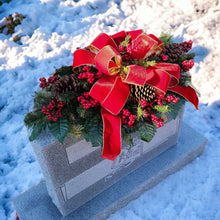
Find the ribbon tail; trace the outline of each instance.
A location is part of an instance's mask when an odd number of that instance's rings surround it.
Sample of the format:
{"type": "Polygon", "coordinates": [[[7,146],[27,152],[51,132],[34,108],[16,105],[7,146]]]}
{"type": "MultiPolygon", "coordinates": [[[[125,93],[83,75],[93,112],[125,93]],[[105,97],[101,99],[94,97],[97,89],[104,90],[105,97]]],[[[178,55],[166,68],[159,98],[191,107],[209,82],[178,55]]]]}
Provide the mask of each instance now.
{"type": "Polygon", "coordinates": [[[186,86],[182,86],[178,85],[174,87],[167,89],[178,94],[182,96],[188,101],[194,105],[197,110],[198,110],[198,108],[199,100],[197,95],[195,91],[192,87],[186,86]]]}
{"type": "Polygon", "coordinates": [[[102,158],[114,161],[121,151],[121,118],[118,116],[112,114],[108,111],[103,108],[102,107],[101,113],[102,111],[103,125],[103,145],[102,158]]]}

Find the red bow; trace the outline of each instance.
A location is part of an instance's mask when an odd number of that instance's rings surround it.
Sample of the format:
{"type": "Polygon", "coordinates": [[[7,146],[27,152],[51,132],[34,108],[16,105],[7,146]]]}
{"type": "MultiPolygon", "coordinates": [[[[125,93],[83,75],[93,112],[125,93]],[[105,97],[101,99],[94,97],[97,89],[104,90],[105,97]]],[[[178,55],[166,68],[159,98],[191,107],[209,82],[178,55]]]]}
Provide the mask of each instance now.
{"type": "Polygon", "coordinates": [[[101,72],[105,73],[105,75],[95,83],[90,91],[90,96],[99,101],[102,107],[103,127],[103,148],[102,157],[107,159],[114,160],[120,154],[121,148],[121,119],[118,115],[122,109],[126,102],[130,92],[128,84],[133,84],[143,86],[147,83],[164,93],[166,93],[168,89],[183,96],[198,108],[198,99],[194,90],[190,87],[183,87],[178,85],[179,81],[180,69],[179,65],[167,63],[158,63],[153,66],[149,66],[146,70],[144,67],[137,65],[129,65],[125,67],[122,66],[122,58],[118,50],[118,45],[124,40],[127,35],[130,35],[133,42],[136,46],[137,50],[132,51],[131,57],[138,60],[143,59],[154,53],[160,53],[164,46],[162,41],[161,41],[153,35],[147,35],[140,30],[127,32],[123,31],[111,36],[111,37],[103,33],[96,38],[89,47],[90,50],[79,49],[74,52],[74,57],[73,68],[83,65],[94,65],[101,72]]]}

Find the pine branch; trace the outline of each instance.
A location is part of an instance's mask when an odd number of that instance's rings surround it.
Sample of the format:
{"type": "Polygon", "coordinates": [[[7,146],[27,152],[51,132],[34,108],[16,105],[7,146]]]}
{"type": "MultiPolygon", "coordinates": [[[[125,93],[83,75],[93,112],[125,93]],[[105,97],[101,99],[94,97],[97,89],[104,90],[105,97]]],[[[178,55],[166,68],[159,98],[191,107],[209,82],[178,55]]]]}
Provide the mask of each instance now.
{"type": "Polygon", "coordinates": [[[98,146],[102,146],[103,142],[103,129],[101,125],[102,124],[98,124],[95,126],[91,124],[88,129],[88,130],[84,136],[85,140],[89,142],[91,142],[93,147],[98,146]]]}
{"type": "Polygon", "coordinates": [[[77,137],[77,138],[81,137],[84,133],[84,127],[82,125],[78,124],[74,124],[70,126],[69,127],[68,133],[72,134],[72,135],[77,137]]]}
{"type": "Polygon", "coordinates": [[[39,123],[43,123],[48,120],[46,118],[48,117],[40,110],[36,111],[33,111],[26,114],[24,120],[25,125],[29,128],[38,124],[39,123]]]}
{"type": "Polygon", "coordinates": [[[154,125],[147,123],[144,124],[144,125],[139,128],[139,134],[141,139],[145,141],[150,142],[154,136],[156,132],[156,129],[154,125]]]}
{"type": "MultiPolygon", "coordinates": [[[[170,102],[172,103],[167,104],[169,105],[170,113],[170,114],[173,119],[177,119],[176,118],[185,102],[185,99],[184,99],[179,96],[179,101],[176,103],[170,102]]],[[[176,93],[175,96],[177,96],[176,93]]]]}
{"type": "Polygon", "coordinates": [[[46,90],[42,90],[37,93],[36,94],[34,98],[34,109],[42,109],[42,107],[48,105],[48,104],[53,98],[54,97],[52,93],[50,92],[44,91],[46,90]]]}
{"type": "Polygon", "coordinates": [[[64,77],[65,75],[69,75],[73,74],[73,72],[72,67],[73,69],[72,65],[70,66],[63,66],[60,68],[56,70],[54,75],[60,75],[58,76],[64,77]]]}
{"type": "Polygon", "coordinates": [[[189,60],[194,59],[195,55],[195,53],[184,53],[181,57],[180,61],[181,63],[186,60],[189,60]]]}

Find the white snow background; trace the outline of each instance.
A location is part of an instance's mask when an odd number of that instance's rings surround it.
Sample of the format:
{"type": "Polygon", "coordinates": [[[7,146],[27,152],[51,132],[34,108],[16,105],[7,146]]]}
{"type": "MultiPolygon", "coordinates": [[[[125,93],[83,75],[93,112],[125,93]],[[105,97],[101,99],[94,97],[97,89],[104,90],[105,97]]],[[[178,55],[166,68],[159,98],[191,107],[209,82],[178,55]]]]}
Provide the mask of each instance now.
{"type": "Polygon", "coordinates": [[[136,200],[131,202],[125,207],[110,216],[108,220],[141,220],[154,219],[173,220],[180,219],[199,220],[220,220],[220,57],[220,2],[216,0],[96,0],[67,0],[63,1],[53,0],[13,0],[8,4],[6,3],[0,6],[0,20],[6,16],[15,12],[21,13],[27,18],[16,29],[16,34],[22,36],[20,44],[13,42],[12,36],[0,34],[0,220],[15,219],[15,213],[12,203],[12,198],[40,182],[43,178],[38,164],[33,153],[23,121],[24,115],[32,109],[34,92],[39,90],[39,78],[52,74],[56,68],[72,64],[73,54],[76,48],[86,46],[101,32],[113,34],[122,30],[127,30],[143,29],[147,34],[152,33],[158,36],[164,31],[173,34],[176,42],[193,39],[193,50],[196,54],[195,65],[191,71],[194,84],[201,93],[199,111],[195,110],[191,104],[187,104],[183,120],[202,134],[209,140],[203,154],[198,158],[178,172],[172,175],[152,189],[146,192],[136,200]]]}

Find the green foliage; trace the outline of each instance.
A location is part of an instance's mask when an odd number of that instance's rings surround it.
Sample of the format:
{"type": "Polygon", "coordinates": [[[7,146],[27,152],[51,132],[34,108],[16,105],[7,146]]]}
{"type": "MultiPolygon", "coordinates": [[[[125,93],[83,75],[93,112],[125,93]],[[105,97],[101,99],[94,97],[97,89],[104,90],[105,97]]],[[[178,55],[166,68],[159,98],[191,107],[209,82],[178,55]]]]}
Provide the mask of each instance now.
{"type": "Polygon", "coordinates": [[[119,44],[125,47],[127,47],[128,44],[130,40],[131,36],[129,35],[128,34],[125,38],[125,40],[119,44]]]}
{"type": "Polygon", "coordinates": [[[186,73],[182,73],[180,76],[179,81],[179,85],[183,86],[187,86],[189,82],[190,84],[191,80],[191,74],[190,76],[189,72],[184,72],[186,73]]]}
{"type": "Polygon", "coordinates": [[[60,77],[64,77],[65,75],[69,75],[73,74],[72,68],[74,67],[71,66],[62,66],[61,68],[57,69],[54,75],[59,75],[60,77]]]}
{"type": "Polygon", "coordinates": [[[102,146],[103,142],[103,132],[102,125],[101,127],[98,123],[97,126],[91,125],[87,128],[87,132],[85,133],[84,138],[87,140],[85,141],[91,142],[93,147],[98,146],[102,146]]]}
{"type": "Polygon", "coordinates": [[[162,113],[171,111],[170,110],[168,105],[159,106],[161,105],[155,105],[153,108],[159,112],[162,113]]]}
{"type": "Polygon", "coordinates": [[[73,124],[72,126],[69,126],[68,133],[72,134],[74,136],[81,137],[84,133],[84,127],[80,124],[75,124],[77,125],[73,124]]]}
{"type": "MultiPolygon", "coordinates": [[[[179,100],[177,103],[174,103],[172,102],[167,105],[169,105],[170,113],[170,114],[173,119],[177,119],[176,118],[185,102],[185,99],[181,98],[182,97],[178,96],[179,100]]],[[[176,94],[175,96],[177,96],[176,94]]]]}
{"type": "Polygon", "coordinates": [[[32,131],[30,136],[29,139],[31,141],[35,140],[41,133],[42,131],[46,129],[46,123],[41,122],[43,121],[39,121],[32,126],[32,131]]]}
{"type": "Polygon", "coordinates": [[[40,121],[46,121],[47,119],[45,120],[46,116],[47,117],[44,113],[43,115],[43,112],[39,110],[40,111],[34,111],[30,112],[27,114],[26,115],[24,119],[24,121],[25,125],[29,128],[39,123],[40,121]]]}
{"type": "Polygon", "coordinates": [[[166,122],[168,121],[168,119],[165,113],[163,111],[161,114],[161,118],[165,120],[163,121],[166,122]]]}
{"type": "Polygon", "coordinates": [[[140,104],[139,104],[137,108],[137,118],[138,122],[139,120],[144,118],[145,116],[144,111],[140,104]]]}
{"type": "Polygon", "coordinates": [[[140,60],[134,59],[134,64],[141,66],[145,68],[150,67],[148,66],[152,66],[156,64],[156,61],[155,60],[141,59],[140,60]]]}
{"type": "Polygon", "coordinates": [[[61,93],[59,96],[59,101],[62,101],[66,103],[67,104],[69,104],[73,102],[73,99],[76,99],[78,94],[77,94],[73,91],[68,91],[64,93],[61,93]]]}
{"type": "Polygon", "coordinates": [[[25,125],[29,128],[32,128],[32,131],[30,136],[29,139],[31,141],[35,140],[39,135],[42,131],[42,130],[46,129],[47,123],[48,123],[47,116],[40,111],[32,111],[34,112],[30,112],[25,116],[24,121],[25,125]]]}
{"type": "Polygon", "coordinates": [[[35,94],[34,101],[34,109],[42,109],[42,107],[48,105],[51,100],[52,100],[53,96],[53,94],[52,93],[47,91],[44,89],[35,94]]]}
{"type": "Polygon", "coordinates": [[[170,44],[171,43],[171,39],[173,36],[169,34],[163,32],[160,36],[159,39],[163,42],[165,46],[170,44]]]}
{"type": "Polygon", "coordinates": [[[50,122],[48,125],[48,127],[52,134],[57,138],[60,143],[63,143],[64,138],[66,137],[68,133],[69,125],[70,125],[68,120],[67,119],[62,117],[63,118],[57,118],[59,119],[55,122],[50,122]]]}
{"type": "Polygon", "coordinates": [[[156,132],[156,129],[154,125],[147,123],[143,124],[139,129],[139,134],[141,139],[145,141],[150,142],[154,136],[156,132]]]}
{"type": "Polygon", "coordinates": [[[189,60],[194,59],[195,55],[195,53],[184,53],[181,57],[180,61],[181,63],[186,60],[189,60]]]}
{"type": "Polygon", "coordinates": [[[125,131],[127,130],[123,129],[122,130],[122,138],[128,145],[132,146],[133,144],[133,140],[131,135],[132,134],[125,131]]]}

